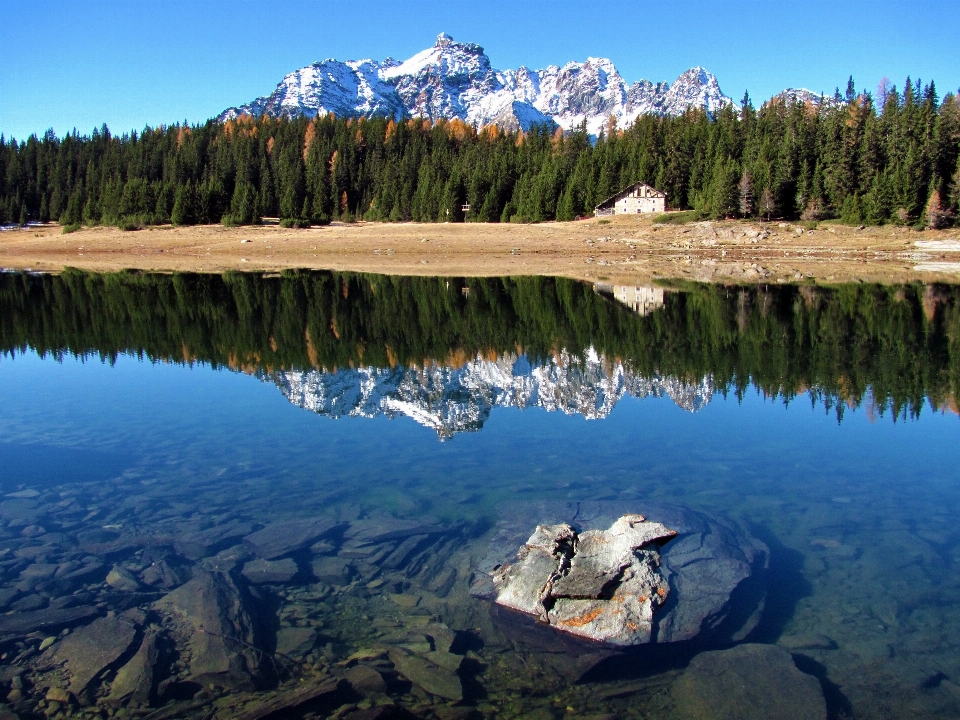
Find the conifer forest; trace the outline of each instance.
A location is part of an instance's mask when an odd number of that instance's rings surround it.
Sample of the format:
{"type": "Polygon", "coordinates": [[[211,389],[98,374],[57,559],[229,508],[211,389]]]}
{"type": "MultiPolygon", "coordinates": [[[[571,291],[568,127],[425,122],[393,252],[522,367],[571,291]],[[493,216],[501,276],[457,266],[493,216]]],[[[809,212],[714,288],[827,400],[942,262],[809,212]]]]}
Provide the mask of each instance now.
{"type": "Polygon", "coordinates": [[[59,139],[52,131],[21,141],[0,137],[0,224],[55,220],[64,225],[107,224],[131,229],[149,224],[250,224],[274,216],[287,226],[322,224],[333,220],[527,222],[569,220],[591,213],[596,204],[633,182],[642,181],[666,192],[671,208],[691,211],[689,218],[759,217],[941,227],[953,224],[960,213],[960,101],[951,93],[940,99],[934,85],[907,80],[901,92],[894,87],[874,95],[856,92],[852,79],[845,94],[817,105],[771,101],[756,110],[745,95],[743,109],[731,105],[713,116],[694,109],[679,117],[641,116],[631,127],[618,128],[613,120],[598,138],[589,137],[584,127],[567,133],[544,125],[509,133],[493,125],[477,130],[458,120],[319,117],[279,118],[242,116],[236,120],[163,126],[116,136],[104,126],[85,136],[74,132],[59,139]]]}

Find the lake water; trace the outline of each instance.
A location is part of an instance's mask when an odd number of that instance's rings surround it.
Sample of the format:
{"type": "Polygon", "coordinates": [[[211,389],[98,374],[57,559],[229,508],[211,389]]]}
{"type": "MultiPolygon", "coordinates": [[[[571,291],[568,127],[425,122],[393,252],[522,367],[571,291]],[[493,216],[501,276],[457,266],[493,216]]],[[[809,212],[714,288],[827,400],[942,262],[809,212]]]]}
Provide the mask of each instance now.
{"type": "Polygon", "coordinates": [[[434,279],[315,273],[268,276],[98,276],[72,272],[59,277],[0,275],[0,569],[0,689],[20,714],[179,717],[394,717],[688,717],[673,687],[697,655],[745,641],[783,647],[800,670],[816,677],[832,718],[960,717],[960,419],[960,287],[928,286],[619,288],[548,279],[434,279]],[[769,567],[760,574],[766,600],[741,635],[604,655],[551,629],[516,624],[467,591],[500,518],[546,502],[615,503],[631,513],[652,502],[678,505],[736,523],[769,548],[769,567]],[[83,655],[84,631],[98,616],[133,629],[100,660],[83,655]],[[202,573],[227,583],[218,589],[226,620],[172,594],[202,573]],[[222,636],[229,669],[199,676],[200,640],[222,636]],[[256,548],[263,527],[289,529],[270,552],[256,548]],[[312,684],[319,689],[300,703],[289,694],[312,684]],[[272,698],[284,714],[254,713],[272,698]],[[128,666],[151,671],[131,685],[128,666]]]}

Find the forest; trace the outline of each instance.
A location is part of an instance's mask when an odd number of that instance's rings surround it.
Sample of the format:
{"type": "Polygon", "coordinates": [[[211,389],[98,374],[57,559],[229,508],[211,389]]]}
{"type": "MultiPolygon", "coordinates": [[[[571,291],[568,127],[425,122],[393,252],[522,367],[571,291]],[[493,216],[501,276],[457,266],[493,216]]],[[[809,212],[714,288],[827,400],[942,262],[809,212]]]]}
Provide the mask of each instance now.
{"type": "Polygon", "coordinates": [[[300,271],[273,278],[249,273],[218,275],[117,273],[101,274],[69,270],[58,276],[23,273],[0,273],[0,356],[31,352],[112,360],[124,352],[156,362],[202,363],[252,372],[320,368],[424,366],[431,361],[456,368],[477,357],[522,352],[534,363],[565,349],[575,356],[589,347],[643,376],[669,376],[695,381],[710,375],[718,391],[742,394],[752,387],[787,403],[802,393],[842,418],[845,408],[867,404],[870,410],[902,417],[918,415],[928,402],[933,408],[955,407],[960,389],[960,287],[924,285],[754,286],[687,285],[667,291],[664,307],[642,317],[575,280],[538,277],[459,279],[300,271]]]}
{"type": "Polygon", "coordinates": [[[756,110],[746,95],[741,108],[732,105],[712,116],[694,109],[679,117],[642,116],[630,127],[618,128],[613,118],[598,139],[587,136],[585,126],[568,133],[542,126],[511,133],[490,125],[478,130],[458,120],[319,117],[292,119],[242,116],[232,121],[162,126],[115,136],[104,126],[86,136],[73,132],[60,139],[52,131],[20,141],[0,137],[0,224],[58,221],[69,229],[84,225],[109,224],[132,230],[150,224],[253,224],[268,216],[295,228],[335,220],[525,222],[572,219],[589,214],[598,203],[633,182],[643,181],[666,192],[670,207],[689,211],[688,218],[763,217],[936,227],[952,225],[960,215],[960,101],[951,93],[940,99],[934,84],[907,79],[902,90],[885,86],[874,95],[857,91],[851,78],[846,91],[817,105],[771,101],[756,110]]]}

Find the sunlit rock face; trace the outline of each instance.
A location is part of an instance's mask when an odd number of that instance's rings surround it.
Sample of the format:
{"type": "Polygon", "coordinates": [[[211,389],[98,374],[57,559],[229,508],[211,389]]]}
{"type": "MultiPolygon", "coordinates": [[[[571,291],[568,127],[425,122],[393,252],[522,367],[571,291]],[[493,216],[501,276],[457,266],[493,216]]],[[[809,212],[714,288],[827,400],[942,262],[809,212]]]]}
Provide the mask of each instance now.
{"type": "Polygon", "coordinates": [[[343,116],[421,117],[434,121],[455,118],[477,127],[494,124],[509,130],[524,129],[545,123],[570,130],[585,124],[590,135],[600,135],[612,118],[623,128],[642,115],[680,115],[693,107],[712,114],[733,102],[721,92],[716,77],[701,67],[690,68],[672,83],[643,80],[629,85],[609,59],[593,57],[535,71],[524,67],[514,70],[495,70],[481,45],[454,41],[448,34],[439,35],[434,45],[399,63],[396,59],[344,61],[329,58],[287,74],[271,94],[223,111],[219,120],[233,119],[241,115],[312,116],[333,113],[343,116]]]}
{"type": "Polygon", "coordinates": [[[712,377],[706,376],[698,382],[688,382],[668,377],[635,375],[620,362],[610,360],[588,348],[581,356],[563,351],[541,363],[531,363],[525,355],[507,354],[490,361],[479,356],[458,368],[432,363],[419,367],[372,368],[366,367],[334,371],[280,371],[261,374],[262,380],[274,382],[293,404],[329,417],[409,417],[423,425],[434,428],[442,441],[460,432],[480,430],[494,407],[538,408],[596,419],[608,416],[620,399],[627,395],[638,398],[670,396],[678,406],[695,413],[710,402],[713,390],[712,377]]]}
{"type": "Polygon", "coordinates": [[[570,524],[540,525],[518,552],[515,561],[497,568],[492,578],[497,594],[496,603],[535,616],[540,621],[570,634],[615,645],[633,645],[647,643],[651,638],[654,613],[667,597],[669,586],[659,570],[659,546],[676,536],[677,532],[636,513],[621,516],[608,530],[590,530],[579,534],[570,524]]]}

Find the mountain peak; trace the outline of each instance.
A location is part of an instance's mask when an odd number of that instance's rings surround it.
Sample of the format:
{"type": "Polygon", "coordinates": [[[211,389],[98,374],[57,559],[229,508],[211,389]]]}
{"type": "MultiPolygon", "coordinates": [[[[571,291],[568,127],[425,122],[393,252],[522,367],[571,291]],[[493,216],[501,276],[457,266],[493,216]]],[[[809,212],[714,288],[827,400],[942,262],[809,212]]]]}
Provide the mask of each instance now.
{"type": "Polygon", "coordinates": [[[642,114],[679,115],[693,105],[712,114],[732,101],[723,95],[714,76],[701,67],[691,68],[672,83],[642,81],[629,87],[609,58],[597,57],[539,70],[495,70],[481,45],[457,42],[444,31],[437,36],[435,44],[401,62],[389,57],[381,63],[368,60],[344,62],[332,59],[289,73],[270,95],[225,111],[219,117],[222,121],[242,114],[291,116],[325,114],[428,118],[432,120],[458,118],[478,127],[489,124],[528,130],[533,124],[554,123],[569,131],[586,121],[589,134],[598,135],[613,115],[624,128],[642,114]]]}

